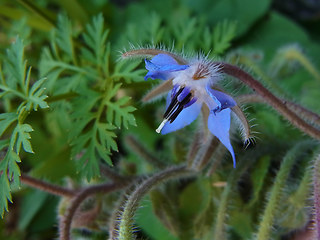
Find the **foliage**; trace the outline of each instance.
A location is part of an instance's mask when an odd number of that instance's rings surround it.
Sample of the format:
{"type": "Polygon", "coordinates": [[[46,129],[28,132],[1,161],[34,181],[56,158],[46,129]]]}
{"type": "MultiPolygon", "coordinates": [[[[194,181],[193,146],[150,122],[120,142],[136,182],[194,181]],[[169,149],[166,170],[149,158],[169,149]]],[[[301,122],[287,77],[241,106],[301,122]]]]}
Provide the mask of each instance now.
{"type": "Polygon", "coordinates": [[[319,129],[319,114],[320,44],[316,41],[320,36],[316,26],[320,21],[297,23],[274,9],[275,4],[271,0],[201,1],[166,0],[160,1],[98,1],[68,0],[64,1],[21,1],[0,3],[0,151],[0,234],[0,239],[51,239],[57,237],[57,230],[51,226],[59,226],[59,239],[81,239],[135,239],[264,239],[292,239],[298,229],[303,235],[313,218],[311,207],[319,200],[318,173],[311,170],[319,161],[318,140],[310,140],[308,133],[299,131],[280,115],[275,113],[276,106],[268,106],[259,98],[252,99],[252,90],[224,74],[220,86],[237,100],[257,137],[257,143],[245,149],[236,130],[232,129],[232,139],[238,165],[234,170],[229,157],[215,141],[209,146],[201,134],[202,124],[201,120],[182,130],[163,136],[154,131],[161,120],[165,105],[164,100],[142,105],[141,99],[158,81],[142,81],[146,73],[142,61],[135,59],[121,59],[121,54],[132,49],[157,48],[178,53],[187,58],[200,54],[216,61],[225,61],[238,66],[251,74],[300,118],[315,129],[319,129]],[[204,168],[194,169],[195,162],[202,160],[204,168]],[[60,196],[52,199],[48,194],[60,196]],[[30,190],[27,186],[34,187],[38,190],[30,190]]]}

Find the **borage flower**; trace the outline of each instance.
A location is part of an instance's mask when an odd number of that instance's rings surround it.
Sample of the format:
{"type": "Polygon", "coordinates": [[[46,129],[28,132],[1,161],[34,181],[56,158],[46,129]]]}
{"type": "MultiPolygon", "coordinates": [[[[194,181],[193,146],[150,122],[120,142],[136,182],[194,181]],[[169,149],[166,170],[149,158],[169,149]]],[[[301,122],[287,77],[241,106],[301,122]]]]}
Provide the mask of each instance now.
{"type": "Polygon", "coordinates": [[[145,77],[145,81],[149,78],[154,79],[161,79],[167,81],[172,81],[173,88],[169,93],[167,99],[167,108],[163,116],[164,119],[156,131],[162,134],[166,134],[180,129],[192,123],[198,116],[202,108],[209,110],[207,126],[211,133],[215,135],[220,141],[229,151],[233,159],[234,168],[236,164],[234,151],[229,138],[231,107],[235,107],[236,103],[232,97],[222,92],[212,88],[220,78],[219,69],[219,65],[215,63],[201,59],[196,59],[185,65],[178,63],[172,56],[162,53],[153,57],[151,60],[145,59],[146,69],[149,71],[145,77]]]}

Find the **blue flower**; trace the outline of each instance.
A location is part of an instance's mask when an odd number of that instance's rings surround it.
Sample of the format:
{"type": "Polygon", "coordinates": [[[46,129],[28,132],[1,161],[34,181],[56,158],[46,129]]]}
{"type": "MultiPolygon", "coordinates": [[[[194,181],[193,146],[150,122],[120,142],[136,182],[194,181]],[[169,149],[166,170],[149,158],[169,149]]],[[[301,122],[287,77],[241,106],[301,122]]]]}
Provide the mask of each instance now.
{"type": "Polygon", "coordinates": [[[233,159],[234,167],[236,163],[234,151],[230,141],[229,135],[231,112],[230,108],[236,105],[234,99],[228,95],[212,88],[220,78],[219,69],[218,65],[202,59],[197,59],[192,61],[187,65],[181,65],[173,58],[166,54],[158,54],[150,60],[145,59],[146,68],[148,72],[144,79],[159,79],[172,81],[173,88],[169,93],[167,99],[167,108],[164,114],[164,119],[156,131],[162,134],[166,134],[180,129],[192,123],[198,116],[202,108],[207,108],[209,111],[207,126],[211,133],[215,135],[220,141],[229,151],[233,159]]]}

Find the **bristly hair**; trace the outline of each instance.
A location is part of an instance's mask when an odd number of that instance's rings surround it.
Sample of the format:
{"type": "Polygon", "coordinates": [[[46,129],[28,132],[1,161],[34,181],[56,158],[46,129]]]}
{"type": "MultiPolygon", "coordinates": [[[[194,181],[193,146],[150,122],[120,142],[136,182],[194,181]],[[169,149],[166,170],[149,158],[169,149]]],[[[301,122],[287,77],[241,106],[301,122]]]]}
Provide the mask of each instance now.
{"type": "Polygon", "coordinates": [[[166,54],[172,57],[180,64],[186,64],[187,62],[185,59],[189,58],[183,51],[179,53],[174,50],[174,45],[170,48],[168,48],[161,44],[157,46],[153,45],[141,46],[135,46],[132,44],[130,44],[130,49],[128,50],[124,49],[121,53],[120,59],[141,58],[147,58],[152,57],[158,54],[166,54]]]}

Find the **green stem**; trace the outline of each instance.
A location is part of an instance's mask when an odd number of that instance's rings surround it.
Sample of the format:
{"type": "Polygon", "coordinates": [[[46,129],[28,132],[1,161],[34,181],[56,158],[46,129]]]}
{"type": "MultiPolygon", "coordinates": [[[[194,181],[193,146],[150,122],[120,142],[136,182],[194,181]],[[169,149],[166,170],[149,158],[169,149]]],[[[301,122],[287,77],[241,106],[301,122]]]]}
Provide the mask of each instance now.
{"type": "Polygon", "coordinates": [[[1,90],[8,92],[10,92],[19,97],[23,99],[24,100],[28,99],[27,98],[25,95],[18,91],[13,89],[1,84],[0,87],[1,90]]]}
{"type": "Polygon", "coordinates": [[[115,238],[118,240],[131,240],[135,238],[133,231],[133,219],[135,212],[137,209],[141,200],[145,194],[149,192],[152,188],[164,181],[184,175],[192,173],[191,171],[186,168],[186,166],[179,166],[175,167],[171,167],[160,172],[149,178],[140,184],[132,193],[128,198],[119,214],[119,228],[117,231],[119,235],[115,238]]]}
{"type": "Polygon", "coordinates": [[[282,161],[282,163],[278,172],[274,183],[271,190],[270,196],[268,202],[261,219],[259,226],[258,231],[254,239],[261,240],[267,240],[272,239],[271,235],[275,218],[276,218],[276,212],[279,205],[280,198],[287,179],[291,169],[296,160],[299,153],[303,152],[302,149],[310,146],[310,141],[304,142],[297,145],[289,151],[287,153],[282,161]]]}
{"type": "Polygon", "coordinates": [[[316,239],[320,239],[320,155],[318,155],[316,159],[314,164],[313,183],[313,190],[314,208],[314,213],[315,229],[316,239]]]}
{"type": "Polygon", "coordinates": [[[28,0],[18,0],[19,3],[41,18],[42,20],[50,26],[50,28],[52,28],[56,25],[55,24],[54,20],[48,17],[47,14],[44,13],[42,9],[38,7],[33,3],[28,0]]]}
{"type": "Polygon", "coordinates": [[[290,59],[294,59],[298,61],[319,81],[320,81],[320,74],[309,60],[306,56],[305,56],[299,51],[295,49],[292,49],[285,54],[286,58],[290,59]]]}
{"type": "Polygon", "coordinates": [[[223,240],[227,239],[226,232],[226,219],[228,215],[227,211],[228,209],[228,203],[239,178],[243,173],[250,165],[245,162],[247,161],[243,161],[238,164],[237,168],[233,169],[232,173],[229,176],[226,187],[225,187],[220,201],[218,207],[218,211],[214,228],[214,234],[212,238],[209,239],[216,239],[223,240]]]}

